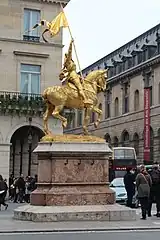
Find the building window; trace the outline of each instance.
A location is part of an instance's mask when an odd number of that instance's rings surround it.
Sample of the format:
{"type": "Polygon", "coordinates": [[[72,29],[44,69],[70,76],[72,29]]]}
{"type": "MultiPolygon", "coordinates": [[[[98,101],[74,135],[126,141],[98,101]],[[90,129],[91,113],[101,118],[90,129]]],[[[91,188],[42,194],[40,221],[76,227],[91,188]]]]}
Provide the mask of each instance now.
{"type": "Polygon", "coordinates": [[[91,112],[90,123],[93,123],[95,120],[95,112],[91,112]]]}
{"type": "Polygon", "coordinates": [[[82,126],[82,110],[78,110],[77,113],[77,126],[82,126]]]}
{"type": "Polygon", "coordinates": [[[37,28],[33,31],[29,31],[33,28],[33,26],[36,24],[40,22],[40,11],[36,10],[28,9],[24,9],[24,33],[25,33],[23,37],[23,40],[32,41],[39,41],[40,37],[40,30],[41,29],[37,28]]]}
{"type": "Polygon", "coordinates": [[[159,82],[158,88],[158,92],[159,102],[158,102],[160,105],[160,84],[159,82]]]}
{"type": "Polygon", "coordinates": [[[105,139],[108,144],[109,147],[111,147],[111,138],[109,134],[108,133],[105,135],[105,139]]]}
{"type": "Polygon", "coordinates": [[[129,133],[126,131],[125,130],[122,134],[122,146],[125,147],[129,146],[129,133]]]}
{"type": "Polygon", "coordinates": [[[143,57],[142,53],[144,52],[139,52],[138,55],[138,63],[139,65],[142,61],[143,57]]]}
{"type": "Polygon", "coordinates": [[[36,94],[40,94],[40,80],[41,70],[41,66],[37,65],[35,65],[21,64],[21,77],[20,92],[23,93],[36,94]]]}
{"type": "Polygon", "coordinates": [[[107,89],[105,96],[105,118],[110,118],[110,110],[111,96],[111,92],[108,90],[107,89]]]}
{"type": "Polygon", "coordinates": [[[136,66],[137,62],[136,61],[137,57],[135,53],[132,58],[132,62],[133,60],[132,65],[135,66],[136,66]]]}
{"type": "Polygon", "coordinates": [[[139,109],[139,92],[137,89],[134,94],[134,111],[138,111],[139,109]]]}
{"type": "Polygon", "coordinates": [[[115,117],[119,115],[119,100],[117,96],[115,99],[115,117]]]}
{"type": "Polygon", "coordinates": [[[129,111],[129,87],[128,83],[126,83],[124,84],[123,95],[123,113],[128,113],[129,111]]]}
{"type": "Polygon", "coordinates": [[[118,147],[118,142],[119,142],[117,137],[115,136],[113,140],[113,143],[114,147],[118,147]]]}
{"type": "Polygon", "coordinates": [[[150,106],[154,105],[153,104],[153,94],[152,85],[150,88],[150,106]]]}
{"type": "Polygon", "coordinates": [[[139,135],[136,133],[135,132],[133,139],[133,145],[135,149],[137,155],[139,155],[139,135]]]}
{"type": "Polygon", "coordinates": [[[159,127],[158,134],[158,152],[160,155],[160,129],[159,127]]]}

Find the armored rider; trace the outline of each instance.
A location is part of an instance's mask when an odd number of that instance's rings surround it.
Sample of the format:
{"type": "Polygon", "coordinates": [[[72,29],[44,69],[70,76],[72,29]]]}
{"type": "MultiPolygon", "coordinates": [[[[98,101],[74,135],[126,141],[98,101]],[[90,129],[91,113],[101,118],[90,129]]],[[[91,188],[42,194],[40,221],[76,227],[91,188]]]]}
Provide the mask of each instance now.
{"type": "Polygon", "coordinates": [[[77,74],[76,69],[76,65],[74,61],[72,59],[72,45],[74,40],[71,40],[70,47],[69,45],[68,53],[65,54],[64,64],[60,74],[59,77],[61,81],[64,78],[66,78],[66,80],[74,84],[78,90],[79,94],[82,98],[84,103],[86,104],[90,104],[92,103],[88,100],[87,100],[83,90],[81,82],[81,78],[80,75],[77,74]]]}

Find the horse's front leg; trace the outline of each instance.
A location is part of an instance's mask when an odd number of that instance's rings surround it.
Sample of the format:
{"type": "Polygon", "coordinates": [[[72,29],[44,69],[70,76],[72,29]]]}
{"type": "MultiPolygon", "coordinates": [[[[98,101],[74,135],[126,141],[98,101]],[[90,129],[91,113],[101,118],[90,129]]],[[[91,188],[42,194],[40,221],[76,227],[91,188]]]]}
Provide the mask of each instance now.
{"type": "Polygon", "coordinates": [[[58,113],[60,113],[60,112],[64,107],[64,105],[59,105],[58,107],[57,105],[52,113],[53,117],[57,118],[58,119],[62,122],[62,125],[65,129],[67,125],[67,119],[58,113]]]}
{"type": "Polygon", "coordinates": [[[89,123],[90,116],[91,112],[91,108],[85,108],[84,113],[83,128],[84,135],[89,135],[89,133],[87,127],[89,123]]]}
{"type": "Polygon", "coordinates": [[[94,123],[95,128],[97,128],[101,120],[102,114],[102,110],[97,107],[99,106],[93,106],[93,107],[92,111],[98,114],[98,115],[97,119],[94,123]]]}
{"type": "Polygon", "coordinates": [[[43,115],[44,127],[44,131],[45,135],[51,135],[53,134],[49,131],[48,126],[48,120],[49,116],[51,116],[54,109],[54,106],[50,104],[47,103],[46,106],[46,110],[44,114],[43,115]]]}

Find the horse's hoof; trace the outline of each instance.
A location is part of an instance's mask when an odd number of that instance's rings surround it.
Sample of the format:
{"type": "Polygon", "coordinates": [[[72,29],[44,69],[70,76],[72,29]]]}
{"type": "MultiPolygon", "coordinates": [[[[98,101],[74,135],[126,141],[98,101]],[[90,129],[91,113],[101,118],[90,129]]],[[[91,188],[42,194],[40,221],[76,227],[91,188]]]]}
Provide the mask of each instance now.
{"type": "Polygon", "coordinates": [[[67,121],[66,121],[62,123],[62,125],[65,129],[67,126],[67,121]]]}
{"type": "Polygon", "coordinates": [[[97,128],[99,124],[99,122],[95,122],[94,124],[95,128],[97,128]]]}

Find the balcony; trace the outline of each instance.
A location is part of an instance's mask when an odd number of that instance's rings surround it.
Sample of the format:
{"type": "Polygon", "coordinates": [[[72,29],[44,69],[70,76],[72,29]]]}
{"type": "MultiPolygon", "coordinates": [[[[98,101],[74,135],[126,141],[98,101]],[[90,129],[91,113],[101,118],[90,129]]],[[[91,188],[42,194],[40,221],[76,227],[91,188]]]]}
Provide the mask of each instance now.
{"type": "Polygon", "coordinates": [[[23,40],[26,41],[35,42],[39,42],[40,41],[40,37],[36,36],[23,35],[23,40]]]}
{"type": "MultiPolygon", "coordinates": [[[[0,91],[0,114],[3,115],[7,115],[32,116],[37,116],[42,117],[46,107],[42,97],[41,94],[31,94],[16,92],[14,92],[0,91]]],[[[67,118],[69,122],[70,121],[71,121],[74,116],[74,110],[64,108],[63,112],[61,114],[67,118]]]]}
{"type": "Polygon", "coordinates": [[[0,91],[0,111],[1,115],[5,114],[14,115],[25,115],[25,116],[29,115],[33,116],[33,115],[37,116],[41,116],[43,113],[45,109],[45,105],[43,100],[40,94],[26,94],[18,92],[12,92],[0,91]]]}

